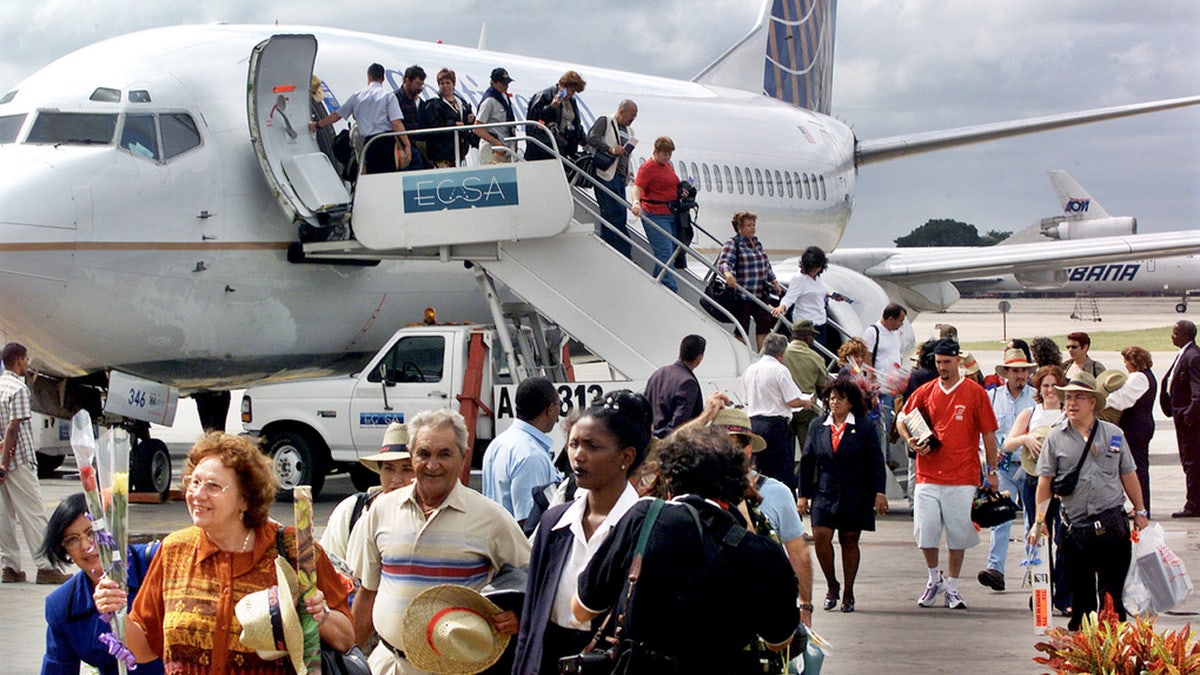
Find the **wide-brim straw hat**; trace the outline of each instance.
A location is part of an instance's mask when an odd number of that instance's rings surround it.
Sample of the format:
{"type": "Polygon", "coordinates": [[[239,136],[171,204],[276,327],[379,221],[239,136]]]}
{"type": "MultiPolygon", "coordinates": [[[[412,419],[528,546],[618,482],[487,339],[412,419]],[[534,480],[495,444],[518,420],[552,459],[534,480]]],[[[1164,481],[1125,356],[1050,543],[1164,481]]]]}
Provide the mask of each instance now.
{"type": "Polygon", "coordinates": [[[380,472],[378,463],[382,461],[394,461],[411,458],[407,445],[409,437],[406,425],[394,421],[386,428],[380,452],[376,454],[358,458],[362,464],[376,473],[380,472]]]}
{"type": "Polygon", "coordinates": [[[275,660],[288,656],[297,674],[307,672],[304,660],[304,636],[296,606],[299,584],[296,572],[281,555],[275,558],[276,572],[276,585],[244,596],[235,606],[235,613],[242,626],[240,638],[242,645],[255,650],[262,660],[275,660]]]}
{"type": "Polygon", "coordinates": [[[401,625],[402,645],[407,661],[416,668],[444,675],[467,675],[480,672],[490,667],[500,659],[511,638],[498,632],[492,622],[492,617],[501,612],[500,608],[477,591],[461,585],[445,584],[429,588],[417,595],[406,608],[401,625]]]}
{"type": "MultiPolygon", "coordinates": [[[[1021,464],[1023,468],[1029,476],[1036,476],[1036,468],[1038,460],[1034,458],[1032,453],[1027,447],[1021,446],[1021,464]]],[[[1050,425],[1041,425],[1030,430],[1029,433],[1043,442],[1051,429],[1050,425]]]]}
{"type": "Polygon", "coordinates": [[[1007,368],[1036,368],[1038,365],[1027,360],[1024,353],[1021,349],[1015,347],[1004,350],[1002,362],[995,367],[996,374],[1003,377],[1007,368]]]}
{"type": "Polygon", "coordinates": [[[725,408],[719,411],[711,423],[712,426],[724,428],[729,435],[740,434],[750,437],[752,452],[756,453],[766,449],[768,443],[761,436],[753,432],[750,419],[744,410],[736,408],[725,408]]]}
{"type": "Polygon", "coordinates": [[[1126,383],[1128,379],[1128,375],[1125,371],[1116,369],[1109,369],[1103,371],[1096,376],[1096,382],[1097,388],[1107,394],[1111,394],[1122,388],[1126,383]]]}

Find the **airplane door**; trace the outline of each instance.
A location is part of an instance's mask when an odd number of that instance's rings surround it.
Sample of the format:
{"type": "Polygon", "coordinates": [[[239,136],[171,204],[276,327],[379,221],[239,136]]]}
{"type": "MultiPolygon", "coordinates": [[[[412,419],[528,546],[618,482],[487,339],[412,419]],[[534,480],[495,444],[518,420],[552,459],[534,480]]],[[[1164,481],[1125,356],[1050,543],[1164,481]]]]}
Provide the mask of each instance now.
{"type": "Polygon", "coordinates": [[[450,406],[453,402],[451,376],[452,369],[445,335],[427,334],[402,337],[360,377],[353,396],[350,413],[351,435],[358,455],[373,454],[378,451],[386,427],[393,421],[408,422],[420,411],[450,406]],[[386,389],[386,406],[384,395],[386,389]]]}
{"type": "Polygon", "coordinates": [[[317,49],[317,41],[314,35],[299,34],[295,35],[276,35],[258,44],[251,53],[248,80],[248,121],[251,140],[267,181],[284,211],[294,219],[320,226],[322,213],[344,208],[350,203],[349,194],[329,159],[319,148],[315,136],[307,130],[310,119],[310,85],[317,49]]]}

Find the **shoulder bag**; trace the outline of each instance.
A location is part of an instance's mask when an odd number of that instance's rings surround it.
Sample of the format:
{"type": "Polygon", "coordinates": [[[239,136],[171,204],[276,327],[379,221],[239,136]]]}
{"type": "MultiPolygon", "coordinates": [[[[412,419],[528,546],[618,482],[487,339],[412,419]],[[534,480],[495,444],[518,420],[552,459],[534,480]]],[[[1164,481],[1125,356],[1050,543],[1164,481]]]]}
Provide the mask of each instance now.
{"type": "Polygon", "coordinates": [[[631,675],[637,673],[651,673],[671,675],[678,671],[675,659],[655,652],[641,643],[624,637],[624,627],[626,616],[630,610],[636,583],[639,578],[645,551],[651,531],[665,503],[662,499],[656,499],[651,503],[641,526],[633,558],[628,572],[624,605],[611,610],[589,643],[580,654],[559,659],[559,675],[631,675]],[[604,633],[609,621],[617,613],[617,623],[612,637],[605,638],[604,633]],[[609,648],[601,650],[596,648],[602,639],[611,644],[609,648]]]}
{"type": "MultiPolygon", "coordinates": [[[[730,322],[730,318],[721,311],[722,307],[735,317],[738,299],[738,291],[734,288],[727,285],[718,270],[709,282],[704,291],[705,297],[701,299],[701,306],[716,320],[725,323],[730,322]]],[[[734,265],[735,271],[740,263],[740,248],[734,240],[733,243],[735,256],[734,265]]]]}
{"type": "Polygon", "coordinates": [[[1081,456],[1073,470],[1068,473],[1061,476],[1056,476],[1052,483],[1052,493],[1058,496],[1069,496],[1075,491],[1082,466],[1090,451],[1099,423],[1098,421],[1094,421],[1090,431],[1081,456]]]}

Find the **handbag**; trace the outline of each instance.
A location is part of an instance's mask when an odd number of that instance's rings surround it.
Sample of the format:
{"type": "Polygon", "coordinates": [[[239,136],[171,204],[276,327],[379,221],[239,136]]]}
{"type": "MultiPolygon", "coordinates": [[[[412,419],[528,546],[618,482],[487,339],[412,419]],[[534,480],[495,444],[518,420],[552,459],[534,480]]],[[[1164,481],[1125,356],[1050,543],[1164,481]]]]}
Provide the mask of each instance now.
{"type": "Polygon", "coordinates": [[[1012,520],[1019,510],[1016,504],[1010,497],[1003,494],[982,489],[977,489],[976,496],[972,503],[971,512],[971,520],[982,528],[990,528],[1012,520]]]}
{"type": "MultiPolygon", "coordinates": [[[[719,274],[715,273],[705,288],[704,292],[705,298],[701,298],[701,307],[716,320],[723,323],[731,323],[734,319],[721,311],[721,307],[730,313],[735,318],[739,299],[738,292],[735,288],[728,286],[719,274]]],[[[734,270],[740,264],[740,252],[735,242],[734,249],[735,255],[734,270]]]]}
{"type": "Polygon", "coordinates": [[[1094,421],[1080,458],[1072,471],[1061,476],[1056,476],[1052,483],[1052,493],[1059,496],[1067,496],[1072,495],[1076,487],[1082,466],[1090,451],[1098,426],[1098,421],[1094,421]]]}
{"type": "MultiPolygon", "coordinates": [[[[341,652],[322,641],[320,645],[322,675],[371,675],[367,659],[365,655],[357,645],[352,646],[350,650],[341,652]]],[[[276,531],[277,554],[290,561],[284,545],[283,535],[284,527],[279,527],[276,531]]]]}
{"type": "Polygon", "coordinates": [[[624,605],[621,612],[615,606],[609,613],[589,643],[580,654],[564,657],[559,660],[559,675],[628,675],[644,673],[671,675],[677,672],[677,664],[674,658],[656,652],[640,642],[622,637],[626,617],[629,613],[636,583],[639,577],[645,550],[652,529],[665,503],[662,499],[655,499],[650,505],[640,529],[634,555],[628,572],[624,605]],[[604,638],[604,632],[613,614],[617,614],[616,628],[611,638],[604,638]],[[598,650],[597,646],[602,639],[613,645],[607,649],[598,650]]]}
{"type": "Polygon", "coordinates": [[[592,158],[592,167],[594,173],[609,170],[617,160],[616,156],[602,149],[593,148],[590,154],[592,158]]]}

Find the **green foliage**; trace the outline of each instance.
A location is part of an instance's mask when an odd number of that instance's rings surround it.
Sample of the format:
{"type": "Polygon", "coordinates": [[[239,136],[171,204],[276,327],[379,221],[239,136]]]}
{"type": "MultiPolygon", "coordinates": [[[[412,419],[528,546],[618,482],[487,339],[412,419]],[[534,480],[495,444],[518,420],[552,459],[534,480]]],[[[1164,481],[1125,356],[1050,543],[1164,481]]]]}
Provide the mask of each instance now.
{"type": "Polygon", "coordinates": [[[1111,598],[1106,596],[1103,609],[1084,618],[1080,630],[1073,633],[1063,628],[1050,629],[1047,634],[1048,640],[1037,644],[1035,648],[1047,656],[1034,657],[1034,661],[1053,670],[1056,674],[1087,673],[1111,675],[1171,675],[1200,672],[1200,646],[1189,624],[1180,630],[1159,633],[1154,630],[1154,620],[1139,616],[1130,622],[1118,621],[1111,598]]]}
{"type": "Polygon", "coordinates": [[[915,229],[908,235],[900,237],[894,240],[897,246],[902,247],[965,246],[988,246],[996,244],[1011,235],[1012,233],[993,230],[981,238],[975,226],[951,219],[931,219],[923,225],[915,229]]]}

